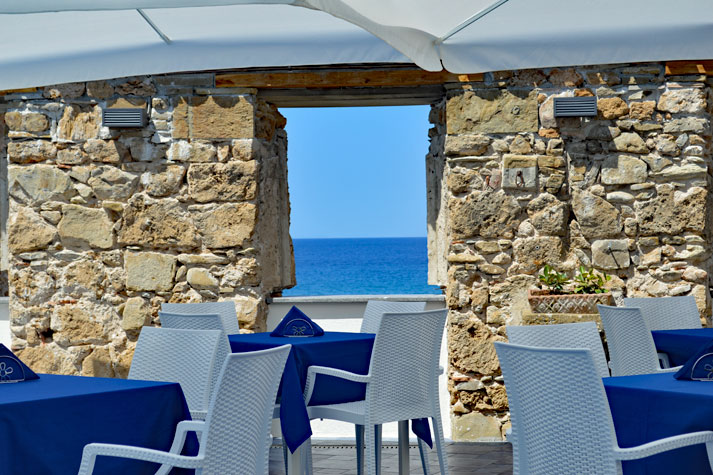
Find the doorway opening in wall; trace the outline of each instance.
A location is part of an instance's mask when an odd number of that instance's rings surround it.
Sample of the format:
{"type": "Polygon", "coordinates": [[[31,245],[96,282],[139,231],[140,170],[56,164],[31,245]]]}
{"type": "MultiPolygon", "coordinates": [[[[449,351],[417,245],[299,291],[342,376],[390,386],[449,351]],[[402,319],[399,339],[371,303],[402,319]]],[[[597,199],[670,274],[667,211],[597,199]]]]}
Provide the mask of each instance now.
{"type": "Polygon", "coordinates": [[[288,156],[288,175],[291,211],[290,232],[293,239],[297,286],[283,291],[283,296],[418,294],[441,294],[441,288],[427,284],[426,197],[425,157],[428,152],[429,106],[391,106],[383,107],[283,108],[280,112],[287,118],[288,156]]]}

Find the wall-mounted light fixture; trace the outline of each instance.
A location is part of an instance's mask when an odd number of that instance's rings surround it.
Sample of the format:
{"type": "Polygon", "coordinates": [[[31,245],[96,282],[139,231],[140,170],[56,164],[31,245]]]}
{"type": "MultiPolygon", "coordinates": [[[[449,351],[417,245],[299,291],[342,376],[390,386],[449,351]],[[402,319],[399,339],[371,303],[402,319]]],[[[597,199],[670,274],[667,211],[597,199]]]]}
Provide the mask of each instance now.
{"type": "Polygon", "coordinates": [[[554,117],[574,117],[597,116],[597,98],[594,96],[586,96],[582,97],[554,97],[554,117]]]}
{"type": "Polygon", "coordinates": [[[108,108],[102,110],[102,125],[106,127],[117,128],[136,128],[145,127],[148,122],[147,110],[143,108],[108,108]]]}

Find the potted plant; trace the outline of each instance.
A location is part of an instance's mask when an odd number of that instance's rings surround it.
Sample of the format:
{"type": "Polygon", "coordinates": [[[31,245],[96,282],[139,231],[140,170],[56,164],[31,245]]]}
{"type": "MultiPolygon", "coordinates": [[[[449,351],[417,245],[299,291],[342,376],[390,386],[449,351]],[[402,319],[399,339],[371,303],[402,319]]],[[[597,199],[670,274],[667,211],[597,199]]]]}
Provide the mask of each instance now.
{"type": "Polygon", "coordinates": [[[538,313],[597,313],[596,304],[611,304],[612,298],[605,285],[612,278],[608,275],[580,265],[578,272],[574,279],[574,286],[566,274],[555,270],[549,265],[545,265],[538,277],[542,288],[528,291],[528,301],[533,312],[538,313]]]}

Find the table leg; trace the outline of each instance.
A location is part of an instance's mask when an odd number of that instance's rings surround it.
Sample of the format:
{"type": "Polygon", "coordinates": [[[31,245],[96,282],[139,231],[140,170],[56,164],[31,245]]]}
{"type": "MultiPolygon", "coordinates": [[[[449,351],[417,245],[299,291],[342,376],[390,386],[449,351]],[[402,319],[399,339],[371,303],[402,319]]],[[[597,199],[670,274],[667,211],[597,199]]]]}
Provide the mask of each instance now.
{"type": "Polygon", "coordinates": [[[288,475],[310,475],[311,471],[309,467],[306,474],[304,469],[306,466],[311,465],[310,461],[308,460],[311,454],[311,442],[309,438],[292,453],[290,453],[288,449],[287,467],[288,475]]]}
{"type": "Polygon", "coordinates": [[[398,462],[399,469],[398,471],[399,475],[409,475],[409,420],[398,422],[398,462]]]}

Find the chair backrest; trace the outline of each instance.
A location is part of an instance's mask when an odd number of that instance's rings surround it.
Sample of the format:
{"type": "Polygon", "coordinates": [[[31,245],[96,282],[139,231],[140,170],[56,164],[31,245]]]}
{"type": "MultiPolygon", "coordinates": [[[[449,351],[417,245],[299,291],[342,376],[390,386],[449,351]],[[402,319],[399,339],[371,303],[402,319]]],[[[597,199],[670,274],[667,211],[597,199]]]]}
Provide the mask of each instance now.
{"type": "Polygon", "coordinates": [[[421,312],[425,310],[426,302],[388,301],[368,300],[364,312],[360,332],[365,333],[376,333],[378,329],[381,317],[385,313],[421,312]]]}
{"type": "Polygon", "coordinates": [[[385,313],[381,319],[374,344],[369,371],[371,379],[367,386],[366,401],[370,423],[377,424],[384,422],[419,418],[431,416],[438,399],[438,367],[441,344],[447,313],[446,309],[408,313],[385,313]]]}
{"type": "Polygon", "coordinates": [[[660,369],[656,350],[652,335],[645,323],[640,309],[635,307],[620,307],[597,305],[605,332],[609,351],[612,376],[621,376],[654,373],[660,369]]]}
{"type": "Polygon", "coordinates": [[[213,372],[213,368],[216,364],[216,354],[222,334],[221,330],[196,330],[143,327],[137,342],[128,377],[132,379],[138,379],[155,381],[176,382],[180,384],[190,410],[201,411],[207,409],[210,400],[213,372]]]}
{"type": "Polygon", "coordinates": [[[201,442],[200,452],[206,456],[202,475],[245,474],[268,474],[268,459],[271,440],[270,429],[278,388],[291,345],[284,345],[279,347],[260,351],[230,354],[226,359],[222,368],[218,385],[211,401],[208,416],[206,420],[207,432],[201,442]]]}
{"type": "Polygon", "coordinates": [[[606,358],[602,343],[596,323],[592,322],[575,323],[546,325],[506,326],[508,339],[510,343],[527,346],[542,347],[571,348],[583,348],[591,350],[599,377],[610,377],[606,358]]]}
{"type": "Polygon", "coordinates": [[[225,301],[217,302],[191,303],[164,303],[160,306],[162,311],[173,313],[185,313],[194,315],[209,314],[216,314],[220,315],[226,335],[239,334],[239,324],[234,301],[230,300],[225,301]]]}
{"type": "Polygon", "coordinates": [[[616,439],[610,411],[602,380],[599,376],[590,350],[532,347],[496,342],[495,346],[504,378],[512,422],[512,435],[518,447],[517,460],[513,461],[517,473],[526,473],[531,475],[570,474],[613,475],[617,473],[617,463],[613,456],[616,439]]]}
{"type": "Polygon", "coordinates": [[[702,327],[699,311],[694,296],[671,297],[641,298],[624,298],[623,301],[625,307],[637,307],[641,309],[644,320],[650,331],[659,330],[692,329],[702,327]]]}
{"type": "Polygon", "coordinates": [[[227,335],[225,333],[221,317],[217,314],[200,314],[194,315],[190,314],[174,313],[159,311],[159,317],[161,322],[162,328],[187,329],[194,330],[217,330],[221,332],[216,353],[216,362],[213,368],[211,384],[211,394],[217,383],[220,372],[222,368],[222,363],[231,351],[227,335]]]}

